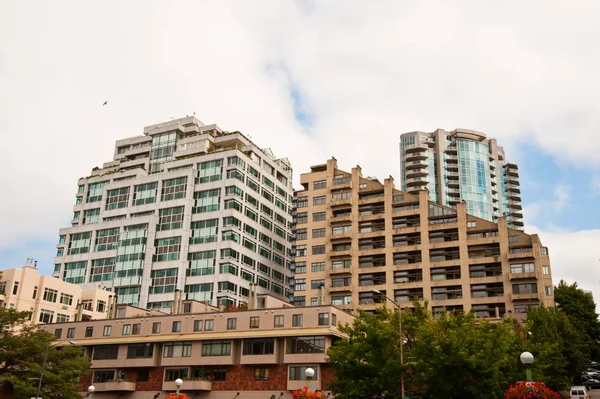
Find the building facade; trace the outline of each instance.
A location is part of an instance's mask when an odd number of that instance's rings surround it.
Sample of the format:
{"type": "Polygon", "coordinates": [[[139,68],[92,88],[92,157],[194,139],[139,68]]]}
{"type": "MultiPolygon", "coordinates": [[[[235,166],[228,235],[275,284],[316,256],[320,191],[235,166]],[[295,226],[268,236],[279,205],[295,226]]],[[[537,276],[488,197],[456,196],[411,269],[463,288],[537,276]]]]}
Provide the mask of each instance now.
{"type": "Polygon", "coordinates": [[[39,275],[37,267],[29,264],[19,269],[9,269],[0,271],[0,307],[22,311],[31,312],[31,321],[39,324],[102,319],[106,318],[112,293],[98,289],[83,289],[79,286],[48,276],[39,275]]]}
{"type": "Polygon", "coordinates": [[[324,164],[311,167],[311,172],[300,175],[303,190],[296,192],[296,216],[294,272],[294,304],[298,306],[330,304],[343,308],[371,310],[385,302],[385,294],[404,307],[410,307],[413,299],[426,300],[431,311],[436,314],[444,310],[469,311],[473,309],[478,317],[492,318],[524,313],[529,306],[554,306],[551,272],[548,249],[541,244],[539,237],[509,227],[503,216],[495,223],[468,214],[464,203],[458,203],[455,208],[446,207],[429,200],[428,192],[424,189],[414,195],[395,189],[391,176],[382,183],[373,178],[363,178],[360,167],[353,168],[351,173],[339,170],[335,158],[324,164]]]}
{"type": "Polygon", "coordinates": [[[450,132],[439,129],[432,133],[414,132],[402,134],[400,142],[401,176],[401,189],[409,193],[416,194],[424,188],[428,189],[431,200],[445,206],[453,208],[462,201],[466,202],[467,213],[492,222],[504,216],[510,228],[523,229],[523,219],[518,168],[517,164],[506,161],[503,148],[498,145],[495,139],[487,138],[484,133],[463,129],[457,129],[450,132]]]}
{"type": "Polygon", "coordinates": [[[53,276],[84,287],[101,286],[117,295],[119,303],[148,308],[168,310],[172,305],[175,291],[180,290],[189,298],[210,303],[237,305],[246,300],[250,283],[256,283],[260,290],[285,298],[289,295],[289,262],[291,243],[292,169],[287,159],[275,157],[269,149],[261,149],[239,132],[224,132],[215,125],[205,125],[193,116],[146,127],[143,135],[117,141],[112,161],[92,170],[91,176],[79,179],[71,226],[60,230],[53,276]]]}
{"type": "Polygon", "coordinates": [[[126,317],[107,320],[45,325],[43,329],[55,335],[58,346],[66,345],[69,340],[84,348],[91,361],[91,376],[80,381],[82,392],[91,384],[95,387],[94,399],[117,398],[124,394],[133,399],[151,398],[158,392],[161,397],[176,390],[175,379],[184,380],[180,390],[191,398],[198,396],[209,399],[254,398],[268,398],[285,399],[293,397],[290,391],[309,385],[315,389],[325,390],[333,375],[326,361],[326,352],[335,340],[344,336],[337,328],[338,323],[352,323],[353,316],[333,306],[295,308],[284,302],[268,296],[259,296],[257,309],[225,312],[205,311],[203,304],[195,301],[183,301],[180,313],[160,316],[126,317]],[[306,379],[305,370],[310,367],[316,372],[310,382],[306,379]]]}

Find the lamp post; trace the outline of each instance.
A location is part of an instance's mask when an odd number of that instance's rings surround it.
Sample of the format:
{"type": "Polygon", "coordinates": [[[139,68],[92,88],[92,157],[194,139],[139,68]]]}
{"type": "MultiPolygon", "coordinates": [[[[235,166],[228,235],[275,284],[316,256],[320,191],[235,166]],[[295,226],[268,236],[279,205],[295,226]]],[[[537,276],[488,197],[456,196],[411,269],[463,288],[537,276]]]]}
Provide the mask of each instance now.
{"type": "Polygon", "coordinates": [[[179,399],[180,387],[181,387],[183,383],[182,379],[179,378],[175,380],[175,384],[177,389],[176,390],[177,398],[179,399]]]}
{"type": "MultiPolygon", "coordinates": [[[[42,364],[40,376],[37,390],[36,399],[39,399],[40,397],[41,390],[43,378],[44,373],[48,355],[49,353],[49,348],[54,345],[51,345],[54,343],[48,343],[46,347],[44,356],[42,364]]],[[[76,342],[74,341],[69,340],[68,343],[72,345],[76,345],[76,342]]]]}
{"type": "Polygon", "coordinates": [[[400,363],[402,368],[401,377],[401,399],[405,399],[405,385],[404,360],[403,340],[402,317],[402,309],[400,305],[377,289],[375,289],[371,292],[382,296],[392,303],[397,307],[399,318],[399,337],[400,359],[400,363]]]}
{"type": "Polygon", "coordinates": [[[92,399],[93,398],[93,394],[95,391],[95,387],[92,385],[88,387],[89,399],[92,399]]]}
{"type": "Polygon", "coordinates": [[[313,368],[309,367],[305,370],[305,375],[307,379],[307,385],[310,389],[310,385],[311,381],[315,374],[315,370],[313,368]]]}
{"type": "Polygon", "coordinates": [[[531,365],[534,361],[534,356],[529,352],[524,352],[520,355],[520,359],[523,364],[526,368],[526,376],[527,382],[532,382],[532,377],[531,368],[530,370],[531,365]]]}

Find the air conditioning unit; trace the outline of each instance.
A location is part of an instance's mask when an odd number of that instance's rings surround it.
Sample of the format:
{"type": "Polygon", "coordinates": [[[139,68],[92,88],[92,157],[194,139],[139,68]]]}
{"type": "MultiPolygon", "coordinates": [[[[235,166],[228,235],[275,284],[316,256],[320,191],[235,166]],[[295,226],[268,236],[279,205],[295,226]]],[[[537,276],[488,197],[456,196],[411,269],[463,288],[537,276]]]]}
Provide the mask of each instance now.
{"type": "Polygon", "coordinates": [[[68,306],[67,305],[63,305],[62,308],[64,310],[68,310],[68,306]]]}

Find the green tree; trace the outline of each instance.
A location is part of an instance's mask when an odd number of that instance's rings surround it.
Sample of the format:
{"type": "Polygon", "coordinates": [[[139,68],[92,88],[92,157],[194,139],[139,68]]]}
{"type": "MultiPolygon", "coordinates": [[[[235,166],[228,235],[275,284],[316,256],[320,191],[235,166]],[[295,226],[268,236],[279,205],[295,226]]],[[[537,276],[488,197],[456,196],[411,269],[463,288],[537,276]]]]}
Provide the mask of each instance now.
{"type": "Polygon", "coordinates": [[[77,379],[89,373],[89,360],[83,354],[80,348],[69,346],[58,348],[51,345],[54,339],[53,335],[39,329],[27,321],[29,312],[18,312],[11,309],[0,309],[0,340],[0,384],[11,382],[14,387],[14,399],[28,399],[36,396],[39,379],[44,356],[48,347],[48,356],[44,373],[41,397],[52,399],[71,399],[80,398],[77,379]]]}
{"type": "Polygon", "coordinates": [[[591,360],[600,360],[600,346],[598,342],[600,338],[600,323],[596,310],[596,306],[592,296],[578,287],[577,282],[570,285],[561,280],[555,288],[555,300],[559,309],[567,314],[573,326],[581,331],[585,334],[591,360]]]}
{"type": "Polygon", "coordinates": [[[533,369],[535,379],[543,382],[555,391],[567,389],[570,384],[570,377],[581,373],[586,367],[586,361],[589,357],[589,351],[586,335],[573,326],[567,314],[555,308],[548,308],[544,307],[536,308],[531,307],[528,311],[528,319],[525,327],[527,340],[525,345],[527,350],[534,354],[535,358],[533,369]]]}

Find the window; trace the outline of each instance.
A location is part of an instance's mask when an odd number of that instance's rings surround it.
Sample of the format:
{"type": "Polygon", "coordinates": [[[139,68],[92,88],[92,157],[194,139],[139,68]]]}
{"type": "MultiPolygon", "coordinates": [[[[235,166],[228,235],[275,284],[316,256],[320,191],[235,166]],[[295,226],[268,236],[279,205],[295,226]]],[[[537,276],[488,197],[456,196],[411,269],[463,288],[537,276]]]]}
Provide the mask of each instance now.
{"type": "Polygon", "coordinates": [[[44,289],[43,300],[49,302],[53,302],[55,303],[57,301],[58,291],[53,289],[47,288],[44,289]]]}
{"type": "Polygon", "coordinates": [[[292,315],[292,326],[295,327],[301,327],[303,323],[303,315],[301,314],[294,314],[296,315],[292,315]]]}
{"type": "Polygon", "coordinates": [[[508,242],[518,242],[518,236],[509,236],[508,238],[508,242]]]}
{"type": "Polygon", "coordinates": [[[313,184],[313,188],[314,190],[318,189],[322,189],[326,188],[326,180],[320,180],[318,181],[314,181],[313,184]]]}
{"type": "Polygon", "coordinates": [[[312,214],[313,219],[312,219],[314,222],[327,220],[326,219],[326,212],[316,212],[312,214]]]}
{"type": "Polygon", "coordinates": [[[94,347],[93,354],[93,360],[114,360],[118,359],[119,345],[99,345],[94,347]]]}
{"type": "Polygon", "coordinates": [[[178,229],[182,228],[183,224],[184,212],[184,208],[182,205],[181,207],[177,207],[162,209],[159,210],[159,219],[156,228],[157,231],[162,231],[178,229]]]}
{"type": "Polygon", "coordinates": [[[99,182],[97,183],[93,183],[88,185],[88,189],[86,201],[88,203],[97,202],[102,200],[102,195],[104,188],[104,184],[107,182],[99,182]]]}
{"type": "Polygon", "coordinates": [[[545,275],[549,275],[550,273],[549,267],[547,266],[543,266],[543,274],[545,275]]]}
{"type": "Polygon", "coordinates": [[[306,256],[306,245],[297,245],[296,248],[296,252],[295,256],[298,257],[302,257],[306,256]]]}
{"type": "Polygon", "coordinates": [[[93,335],[93,329],[95,328],[91,327],[86,327],[85,333],[85,337],[92,337],[93,335]]]}
{"type": "Polygon", "coordinates": [[[56,328],[54,332],[54,337],[57,339],[61,339],[62,335],[62,328],[56,328]]]}
{"type": "Polygon", "coordinates": [[[306,212],[300,212],[302,213],[298,213],[296,217],[296,223],[299,224],[306,224],[308,220],[308,213],[306,212]]]}
{"type": "Polygon", "coordinates": [[[317,279],[319,280],[311,280],[311,289],[320,289],[320,288],[325,286],[325,280],[321,279],[317,279]]]}
{"type": "Polygon", "coordinates": [[[227,329],[230,330],[236,330],[237,318],[228,318],[227,321],[227,329]]]}
{"type": "Polygon", "coordinates": [[[222,159],[218,159],[197,164],[197,176],[195,180],[195,184],[200,184],[208,182],[212,182],[221,180],[223,160],[222,159]]]}
{"type": "Polygon", "coordinates": [[[178,357],[191,357],[192,346],[191,342],[183,341],[185,342],[165,342],[164,347],[163,357],[167,358],[178,357]]]}
{"type": "Polygon", "coordinates": [[[167,261],[178,260],[180,256],[181,242],[181,237],[170,237],[172,238],[167,238],[155,240],[154,247],[155,245],[155,254],[153,257],[153,262],[167,261]]]}
{"type": "Polygon", "coordinates": [[[93,382],[96,383],[105,383],[109,381],[114,379],[115,370],[95,370],[94,373],[93,382]]]}
{"type": "Polygon", "coordinates": [[[163,181],[162,185],[161,196],[161,201],[166,201],[176,199],[185,198],[186,193],[187,177],[181,177],[179,178],[171,179],[163,181]]]}
{"type": "Polygon", "coordinates": [[[259,355],[274,354],[274,344],[275,340],[272,338],[268,339],[244,339],[243,344],[243,355],[259,355]]]}
{"type": "Polygon", "coordinates": [[[314,272],[320,272],[325,271],[325,264],[326,263],[322,262],[311,263],[311,271],[314,272]]]}
{"type": "Polygon", "coordinates": [[[313,229],[312,232],[312,238],[320,238],[325,237],[326,233],[326,229],[324,228],[320,228],[318,229],[313,229]]]}
{"type": "Polygon", "coordinates": [[[202,356],[231,356],[231,340],[211,340],[209,341],[202,341],[202,356]]]}
{"type": "Polygon", "coordinates": [[[158,184],[157,182],[151,182],[153,183],[148,183],[136,186],[135,186],[134,190],[133,205],[136,206],[148,204],[156,202],[156,199],[158,184]]]}
{"type": "Polygon", "coordinates": [[[325,336],[304,336],[302,337],[295,337],[287,338],[286,343],[286,354],[302,354],[321,353],[325,353],[325,336]]]}
{"type": "Polygon", "coordinates": [[[132,335],[140,335],[141,325],[141,324],[137,323],[139,324],[133,324],[132,327],[132,335]]]}
{"type": "Polygon", "coordinates": [[[324,205],[326,202],[326,196],[319,196],[313,198],[313,206],[324,205]]]}
{"type": "Polygon", "coordinates": [[[306,273],[306,262],[302,261],[303,262],[296,262],[295,269],[295,274],[302,274],[306,273]]]}
{"type": "Polygon", "coordinates": [[[307,229],[305,228],[301,228],[303,229],[297,229],[296,234],[296,240],[298,241],[307,239],[307,229]]]}
{"type": "Polygon", "coordinates": [[[74,338],[75,334],[75,328],[68,328],[67,331],[67,339],[72,338],[74,338]]]}
{"type": "Polygon", "coordinates": [[[513,274],[530,273],[534,273],[535,271],[535,267],[534,263],[526,263],[522,264],[511,264],[510,267],[510,273],[513,274]]]}
{"type": "Polygon", "coordinates": [[[280,327],[284,327],[284,316],[282,315],[275,315],[274,318],[274,327],[276,328],[280,327]]]}
{"type": "Polygon", "coordinates": [[[88,253],[91,241],[92,231],[88,232],[72,234],[70,238],[67,255],[72,255],[88,253]]]}
{"type": "Polygon", "coordinates": [[[64,253],[64,249],[62,248],[58,248],[60,249],[57,249],[56,257],[62,257],[64,253]]]}
{"type": "Polygon", "coordinates": [[[548,248],[546,247],[540,247],[540,254],[543,255],[548,255],[548,248]]]}
{"type": "Polygon", "coordinates": [[[85,210],[84,213],[83,224],[94,224],[99,222],[100,208],[96,208],[96,209],[85,210]]]}
{"type": "Polygon", "coordinates": [[[96,234],[94,250],[96,252],[111,250],[116,249],[118,244],[120,231],[119,227],[115,228],[100,230],[96,231],[96,234]]]}
{"type": "MultiPolygon", "coordinates": [[[[66,305],[72,305],[73,300],[73,296],[68,294],[62,293],[61,294],[60,299],[60,303],[66,305]]],[[[37,287],[36,288],[37,290],[37,287]]]]}
{"type": "Polygon", "coordinates": [[[111,325],[105,325],[103,331],[103,336],[109,336],[111,335],[112,327],[111,325]]]}
{"type": "Polygon", "coordinates": [[[150,343],[141,343],[139,344],[132,344],[128,345],[127,356],[128,359],[147,358],[153,358],[153,352],[154,344],[150,343]]]}
{"type": "Polygon", "coordinates": [[[40,323],[52,323],[52,322],[54,319],[54,312],[50,310],[49,310],[44,309],[40,310],[40,317],[39,319],[40,323]]]}
{"type": "Polygon", "coordinates": [[[269,369],[267,368],[256,368],[255,371],[254,376],[255,374],[255,380],[262,381],[270,380],[269,379],[269,369]]]}
{"type": "Polygon", "coordinates": [[[255,317],[250,317],[250,328],[253,329],[259,328],[259,324],[260,318],[257,316],[253,316],[255,317]]]}
{"type": "Polygon", "coordinates": [[[215,320],[205,320],[205,331],[213,331],[214,321],[215,320]]]}
{"type": "Polygon", "coordinates": [[[194,332],[202,331],[203,329],[203,320],[195,320],[194,323],[194,332]]]}
{"type": "Polygon", "coordinates": [[[304,208],[308,206],[308,197],[304,196],[305,197],[299,197],[296,202],[296,207],[299,208],[304,208]]]}
{"type": "Polygon", "coordinates": [[[318,325],[329,325],[329,313],[319,313],[318,316],[318,325]]]}
{"type": "Polygon", "coordinates": [[[181,330],[181,321],[173,321],[172,324],[172,331],[173,333],[180,332],[181,330]]]}
{"type": "Polygon", "coordinates": [[[307,368],[311,368],[315,371],[314,377],[311,378],[312,381],[318,380],[318,366],[289,366],[289,381],[303,381],[307,380],[305,372],[307,368]]]}
{"type": "Polygon", "coordinates": [[[152,326],[152,333],[155,334],[156,334],[160,333],[161,329],[161,323],[159,322],[154,322],[152,326]]]}
{"type": "Polygon", "coordinates": [[[137,369],[136,382],[148,382],[149,380],[149,369],[147,368],[139,368],[137,369]]]}
{"type": "Polygon", "coordinates": [[[295,283],[294,287],[294,291],[305,291],[306,289],[306,279],[304,278],[300,279],[295,279],[294,282],[295,283]]]}
{"type": "Polygon", "coordinates": [[[552,294],[552,286],[545,286],[545,293],[546,295],[551,296],[552,294]]]}
{"type": "Polygon", "coordinates": [[[317,246],[312,246],[312,255],[316,255],[325,254],[325,249],[326,249],[325,245],[315,245],[317,246]]]}
{"type": "MultiPolygon", "coordinates": [[[[220,200],[221,190],[220,188],[214,189],[197,192],[194,192],[193,198],[194,198],[192,213],[200,213],[216,211],[220,209],[220,200]]],[[[235,200],[228,200],[231,201],[238,202],[235,200]]]]}
{"type": "Polygon", "coordinates": [[[174,381],[179,378],[180,379],[187,378],[188,376],[188,368],[179,368],[175,369],[166,369],[165,374],[165,381],[174,381]]]}
{"type": "Polygon", "coordinates": [[[475,227],[476,227],[476,222],[474,221],[467,221],[467,226],[468,228],[475,227]]]}
{"type": "Polygon", "coordinates": [[[105,206],[105,210],[112,210],[119,209],[127,207],[128,203],[130,187],[123,187],[123,188],[113,189],[107,191],[107,196],[105,206]]]}

